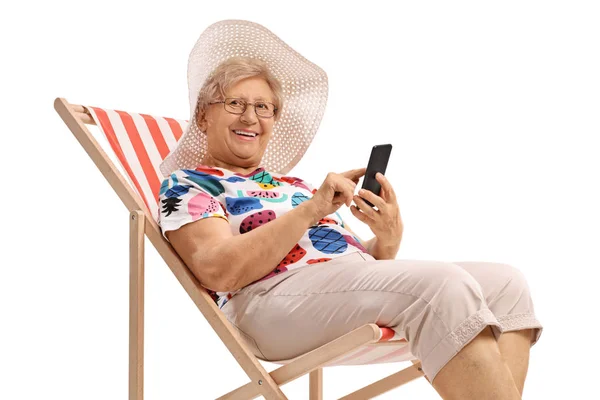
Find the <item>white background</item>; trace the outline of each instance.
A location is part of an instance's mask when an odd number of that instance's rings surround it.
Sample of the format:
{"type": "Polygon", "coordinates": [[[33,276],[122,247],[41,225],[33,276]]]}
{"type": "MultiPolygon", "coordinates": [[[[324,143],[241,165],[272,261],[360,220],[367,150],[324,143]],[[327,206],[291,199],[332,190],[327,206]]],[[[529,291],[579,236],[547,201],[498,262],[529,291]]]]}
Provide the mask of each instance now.
{"type": "MultiPolygon", "coordinates": [[[[600,14],[596,2],[569,1],[437,2],[369,3],[369,7],[316,2],[184,2],[158,3],[60,1],[6,4],[0,13],[1,73],[2,224],[4,228],[0,278],[0,399],[127,399],[128,369],[128,211],[52,107],[56,96],[74,103],[188,119],[187,57],[198,36],[208,25],[222,19],[248,19],[262,24],[328,73],[330,86],[327,109],[318,134],[304,158],[291,173],[319,186],[328,171],[340,172],[365,166],[373,144],[392,143],[394,147],[387,174],[397,194],[405,227],[399,258],[509,262],[523,271],[529,281],[538,317],[546,328],[539,343],[533,347],[524,399],[590,399],[597,390],[599,348],[597,344],[600,199],[598,192],[600,107],[600,14]]],[[[247,377],[148,241],[146,257],[146,312],[145,399],[213,399],[247,382],[247,377]]],[[[327,368],[324,372],[325,399],[335,399],[411,364],[327,368]]],[[[378,398],[439,399],[425,379],[417,380],[378,398]]],[[[290,399],[307,399],[308,375],[282,387],[290,399]]],[[[344,207],[339,211],[361,238],[370,239],[372,233],[344,207]]],[[[277,365],[263,363],[269,372],[277,365]]]]}

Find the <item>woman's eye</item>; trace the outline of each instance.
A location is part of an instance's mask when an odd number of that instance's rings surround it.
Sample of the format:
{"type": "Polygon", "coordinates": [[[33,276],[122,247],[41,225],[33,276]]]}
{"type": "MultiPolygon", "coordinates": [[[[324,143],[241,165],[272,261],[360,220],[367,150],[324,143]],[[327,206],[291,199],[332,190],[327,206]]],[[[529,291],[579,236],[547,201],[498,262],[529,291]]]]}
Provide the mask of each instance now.
{"type": "Polygon", "coordinates": [[[264,103],[256,103],[256,107],[263,109],[267,109],[269,107],[264,103]]]}

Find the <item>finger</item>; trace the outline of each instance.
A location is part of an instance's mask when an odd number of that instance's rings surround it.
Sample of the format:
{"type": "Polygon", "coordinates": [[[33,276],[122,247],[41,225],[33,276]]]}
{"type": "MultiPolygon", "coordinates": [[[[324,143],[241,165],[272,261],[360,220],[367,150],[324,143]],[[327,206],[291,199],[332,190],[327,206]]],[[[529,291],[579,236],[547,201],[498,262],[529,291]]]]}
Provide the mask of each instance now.
{"type": "Polygon", "coordinates": [[[382,174],[377,172],[376,177],[376,178],[381,185],[384,191],[387,202],[395,203],[396,201],[396,195],[394,190],[391,184],[387,178],[382,174]]]}
{"type": "Polygon", "coordinates": [[[355,191],[356,187],[356,183],[351,180],[347,178],[343,178],[336,182],[336,194],[343,193],[342,197],[345,204],[349,207],[351,205],[355,191]]]}
{"type": "Polygon", "coordinates": [[[346,178],[346,182],[350,185],[354,193],[354,191],[358,182],[358,179],[352,179],[346,178]]]}
{"type": "Polygon", "coordinates": [[[335,188],[334,197],[337,200],[332,203],[338,207],[345,203],[349,207],[352,201],[354,192],[351,185],[345,181],[338,183],[335,188]]]}
{"type": "Polygon", "coordinates": [[[347,179],[343,181],[344,189],[344,194],[345,202],[348,207],[351,205],[355,191],[356,184],[355,183],[347,179]]]}
{"type": "Polygon", "coordinates": [[[360,211],[366,215],[368,217],[375,220],[377,212],[361,198],[358,196],[354,196],[354,201],[360,209],[360,211]]]}
{"type": "Polygon", "coordinates": [[[369,222],[370,218],[369,218],[360,210],[354,205],[353,204],[350,208],[352,214],[358,219],[362,222],[367,223],[369,222]]]}
{"type": "Polygon", "coordinates": [[[348,185],[346,200],[347,199],[347,205],[349,208],[354,198],[355,189],[356,185],[351,182],[348,185]]]}
{"type": "Polygon", "coordinates": [[[344,172],[342,175],[349,179],[353,180],[357,180],[361,177],[365,175],[366,171],[366,167],[362,167],[364,168],[355,169],[344,172]]]}
{"type": "Polygon", "coordinates": [[[365,189],[361,189],[358,193],[359,196],[368,201],[378,208],[379,209],[381,209],[384,205],[385,207],[385,200],[379,196],[375,194],[369,190],[365,189]]]}

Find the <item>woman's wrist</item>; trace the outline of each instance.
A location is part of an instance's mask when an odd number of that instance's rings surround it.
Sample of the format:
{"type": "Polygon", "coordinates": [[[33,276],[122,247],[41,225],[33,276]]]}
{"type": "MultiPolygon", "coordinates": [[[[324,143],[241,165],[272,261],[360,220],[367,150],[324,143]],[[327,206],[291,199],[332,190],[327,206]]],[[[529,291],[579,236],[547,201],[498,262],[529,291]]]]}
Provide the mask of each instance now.
{"type": "Polygon", "coordinates": [[[380,240],[376,237],[375,237],[368,241],[367,248],[368,253],[372,255],[375,259],[380,260],[391,259],[395,259],[400,247],[400,242],[386,243],[380,240]]]}
{"type": "Polygon", "coordinates": [[[300,209],[305,216],[305,220],[307,221],[307,228],[316,224],[320,220],[318,208],[314,201],[311,199],[305,201],[298,205],[297,209],[300,209]]]}

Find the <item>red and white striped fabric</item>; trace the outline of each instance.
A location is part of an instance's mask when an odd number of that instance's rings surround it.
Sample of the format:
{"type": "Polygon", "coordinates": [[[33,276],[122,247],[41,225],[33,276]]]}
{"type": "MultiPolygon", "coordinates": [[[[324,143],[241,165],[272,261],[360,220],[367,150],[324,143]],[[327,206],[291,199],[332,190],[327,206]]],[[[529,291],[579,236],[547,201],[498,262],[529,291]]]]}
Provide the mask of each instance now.
{"type": "Polygon", "coordinates": [[[187,125],[187,121],[170,118],[153,116],[88,106],[91,115],[100,131],[104,134],[133,186],[148,208],[155,221],[158,221],[158,194],[163,178],[158,166],[176,145],[187,125]]]}
{"type": "MultiPolygon", "coordinates": [[[[187,121],[99,108],[95,107],[86,107],[89,111],[97,126],[105,136],[133,186],[145,203],[154,219],[158,221],[158,194],[163,178],[158,166],[175,146],[187,124],[187,121]]],[[[329,362],[323,366],[346,365],[360,365],[408,361],[416,358],[408,351],[408,342],[404,339],[399,337],[391,328],[380,327],[381,335],[378,341],[368,344],[329,362]]],[[[268,361],[277,364],[286,364],[294,360],[268,361]]]]}
{"type": "MultiPolygon", "coordinates": [[[[385,327],[380,327],[381,335],[378,341],[364,345],[329,362],[323,365],[325,367],[329,366],[352,365],[360,365],[377,364],[398,362],[414,360],[416,357],[410,353],[407,341],[399,336],[393,329],[385,327]]],[[[267,361],[276,364],[285,365],[295,360],[293,359],[287,359],[289,360],[267,361]]]]}

